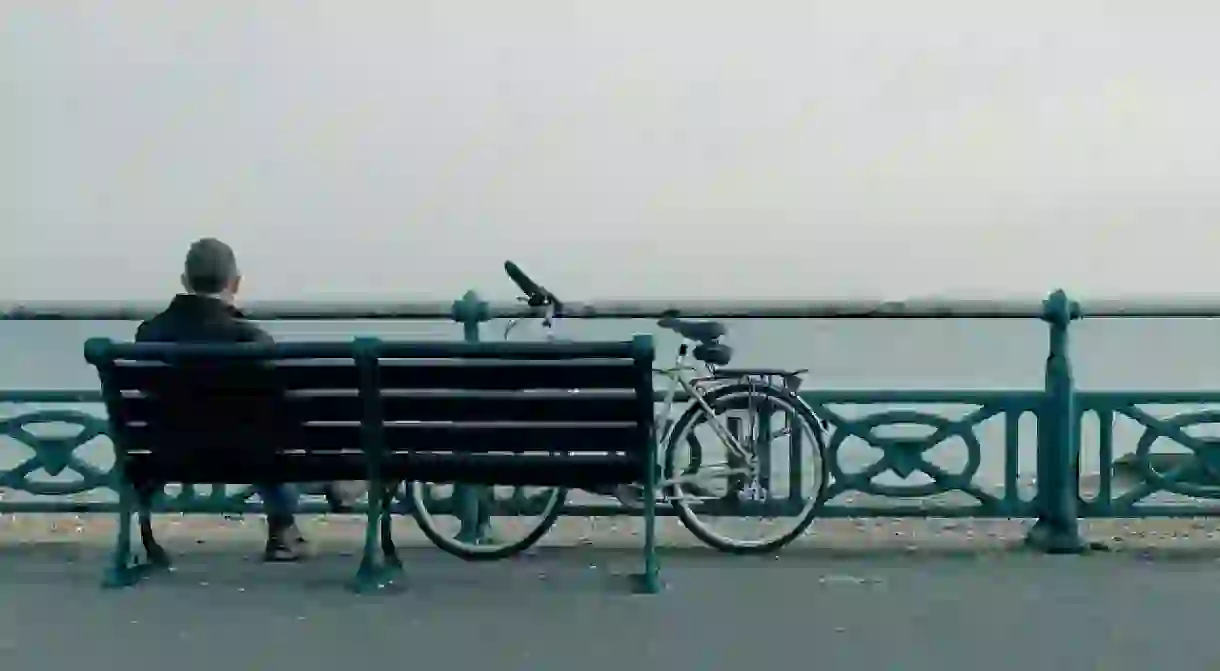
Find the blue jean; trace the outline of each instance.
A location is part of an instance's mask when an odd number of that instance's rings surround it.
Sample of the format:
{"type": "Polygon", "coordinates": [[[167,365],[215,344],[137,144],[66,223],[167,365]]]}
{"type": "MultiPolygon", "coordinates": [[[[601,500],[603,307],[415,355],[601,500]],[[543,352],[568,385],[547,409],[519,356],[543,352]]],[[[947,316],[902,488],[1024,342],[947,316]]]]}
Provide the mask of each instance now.
{"type": "Polygon", "coordinates": [[[262,500],[269,522],[273,525],[289,525],[293,523],[293,517],[297,509],[300,494],[296,487],[290,484],[278,484],[276,485],[259,485],[254,488],[262,500]]]}

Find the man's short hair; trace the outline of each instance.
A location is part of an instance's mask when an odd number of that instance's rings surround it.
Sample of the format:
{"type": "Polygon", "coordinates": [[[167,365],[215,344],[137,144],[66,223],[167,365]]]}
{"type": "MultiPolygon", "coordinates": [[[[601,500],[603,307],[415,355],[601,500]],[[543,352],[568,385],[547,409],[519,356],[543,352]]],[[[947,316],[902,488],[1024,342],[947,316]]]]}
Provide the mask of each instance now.
{"type": "Polygon", "coordinates": [[[239,275],[235,255],[231,247],[223,242],[214,238],[203,238],[193,243],[188,252],[185,263],[185,281],[191,291],[203,294],[217,294],[226,290],[239,275]]]}

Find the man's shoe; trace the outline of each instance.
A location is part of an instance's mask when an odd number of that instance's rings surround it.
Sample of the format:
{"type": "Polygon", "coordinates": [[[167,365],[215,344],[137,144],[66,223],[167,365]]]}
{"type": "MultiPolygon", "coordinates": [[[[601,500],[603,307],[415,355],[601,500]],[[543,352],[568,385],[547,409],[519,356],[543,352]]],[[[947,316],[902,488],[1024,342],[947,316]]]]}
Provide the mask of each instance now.
{"type": "Polygon", "coordinates": [[[307,542],[297,527],[293,524],[278,531],[269,534],[264,551],[263,558],[264,562],[278,563],[295,562],[306,558],[306,548],[307,542]]]}

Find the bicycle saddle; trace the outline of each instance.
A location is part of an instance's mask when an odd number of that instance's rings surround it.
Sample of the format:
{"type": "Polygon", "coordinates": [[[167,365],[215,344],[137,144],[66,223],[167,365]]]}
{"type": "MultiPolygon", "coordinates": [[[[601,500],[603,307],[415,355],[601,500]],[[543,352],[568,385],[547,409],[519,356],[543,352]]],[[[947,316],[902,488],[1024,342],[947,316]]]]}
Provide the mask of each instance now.
{"type": "Polygon", "coordinates": [[[731,361],[733,352],[732,348],[727,344],[716,342],[702,342],[694,348],[692,353],[693,357],[698,360],[716,366],[720,366],[727,365],[731,361]]]}
{"type": "Polygon", "coordinates": [[[657,322],[660,327],[676,332],[686,339],[703,343],[711,343],[725,335],[726,329],[723,324],[713,321],[696,321],[682,320],[668,315],[657,322]]]}

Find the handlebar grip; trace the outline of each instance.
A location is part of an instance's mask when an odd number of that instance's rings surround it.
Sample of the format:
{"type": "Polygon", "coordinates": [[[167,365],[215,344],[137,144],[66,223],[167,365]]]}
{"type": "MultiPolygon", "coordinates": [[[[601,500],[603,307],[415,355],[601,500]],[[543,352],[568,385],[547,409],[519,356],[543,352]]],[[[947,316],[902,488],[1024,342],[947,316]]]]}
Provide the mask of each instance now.
{"type": "Polygon", "coordinates": [[[527,297],[542,296],[545,292],[522,271],[520,267],[509,259],[504,264],[505,271],[509,277],[521,290],[527,297]]]}
{"type": "Polygon", "coordinates": [[[519,266],[510,260],[504,262],[504,269],[510,278],[526,296],[531,306],[540,307],[548,304],[559,310],[562,305],[560,300],[552,293],[529,278],[519,266]]]}

